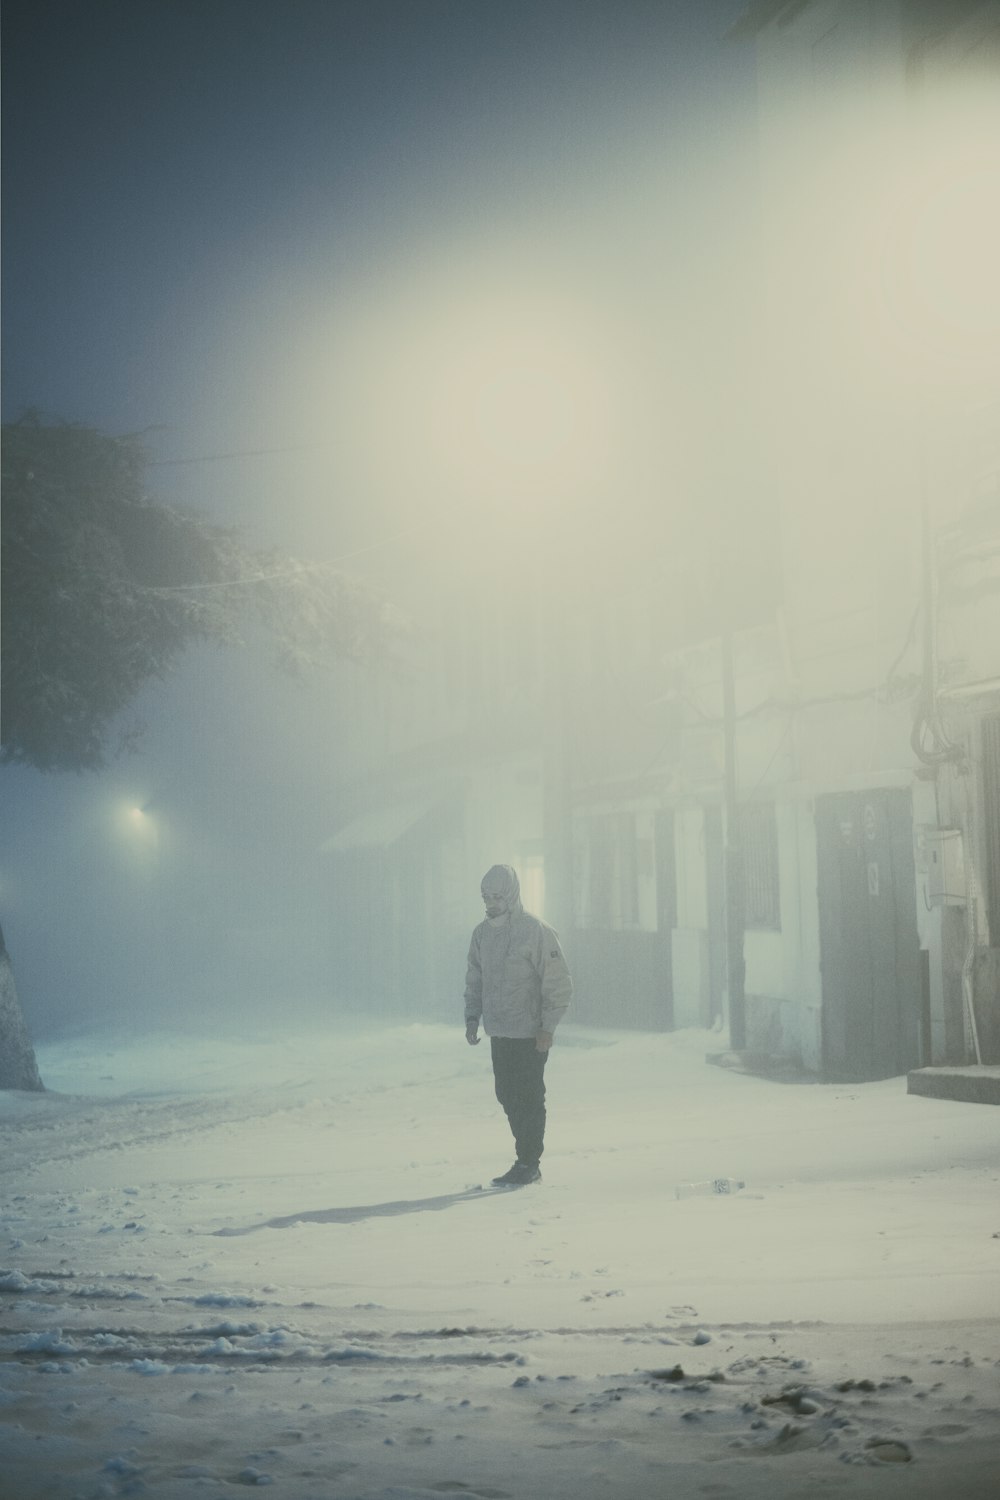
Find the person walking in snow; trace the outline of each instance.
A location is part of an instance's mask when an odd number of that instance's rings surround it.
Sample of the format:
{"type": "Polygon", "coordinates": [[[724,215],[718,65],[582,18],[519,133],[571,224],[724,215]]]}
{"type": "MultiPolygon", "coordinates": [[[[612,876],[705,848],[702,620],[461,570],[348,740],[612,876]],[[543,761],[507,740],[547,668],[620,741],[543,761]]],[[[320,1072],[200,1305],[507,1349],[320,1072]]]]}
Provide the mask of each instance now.
{"type": "Polygon", "coordinates": [[[493,865],[480,883],[486,918],[474,929],[469,950],[465,997],[466,1038],[469,1045],[479,1044],[479,1021],[490,1038],[496,1097],[506,1114],[514,1139],[517,1159],[508,1171],[492,1179],[495,1186],[519,1186],[539,1181],[546,1120],[544,1070],[556,1027],[571,1001],[572,979],[555,931],[523,909],[517,874],[510,865],[493,865]]]}

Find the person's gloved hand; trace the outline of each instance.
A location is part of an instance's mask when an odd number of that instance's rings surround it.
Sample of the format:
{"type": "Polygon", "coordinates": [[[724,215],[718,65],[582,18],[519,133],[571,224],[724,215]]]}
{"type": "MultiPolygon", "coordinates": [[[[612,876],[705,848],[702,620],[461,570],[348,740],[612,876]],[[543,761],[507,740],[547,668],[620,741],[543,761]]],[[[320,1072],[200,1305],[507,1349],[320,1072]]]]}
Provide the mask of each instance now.
{"type": "Polygon", "coordinates": [[[469,1045],[477,1045],[480,1040],[478,1033],[478,1022],[471,1021],[466,1024],[466,1039],[469,1045]]]}

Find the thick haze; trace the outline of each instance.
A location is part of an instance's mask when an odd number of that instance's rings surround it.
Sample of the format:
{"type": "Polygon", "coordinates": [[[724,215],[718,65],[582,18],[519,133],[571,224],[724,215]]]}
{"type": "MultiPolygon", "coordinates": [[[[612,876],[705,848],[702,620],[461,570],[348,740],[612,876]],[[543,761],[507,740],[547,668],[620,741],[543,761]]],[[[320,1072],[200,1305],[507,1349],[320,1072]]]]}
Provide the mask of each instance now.
{"type": "MultiPolygon", "coordinates": [[[[739,310],[751,266],[742,246],[752,193],[755,139],[752,47],[723,40],[743,4],[639,0],[84,0],[8,0],[4,7],[4,417],[32,408],[116,433],[146,432],[154,494],[244,526],[252,539],[373,576],[407,606],[427,569],[463,569],[500,523],[603,532],[621,494],[631,496],[643,553],[669,544],[663,493],[694,493],[727,470],[740,405],[739,310]],[[536,373],[528,390],[516,375],[528,359],[536,373]]],[[[138,708],[149,724],[142,751],[98,778],[49,777],[7,768],[0,779],[3,831],[0,904],[26,1013],[39,1036],[107,1012],[144,1021],[161,1005],[326,1003],[330,909],[319,845],[346,815],[332,800],[330,771],[343,707],[326,681],[297,690],[249,655],[194,654],[167,685],[150,687],[138,708]]]]}

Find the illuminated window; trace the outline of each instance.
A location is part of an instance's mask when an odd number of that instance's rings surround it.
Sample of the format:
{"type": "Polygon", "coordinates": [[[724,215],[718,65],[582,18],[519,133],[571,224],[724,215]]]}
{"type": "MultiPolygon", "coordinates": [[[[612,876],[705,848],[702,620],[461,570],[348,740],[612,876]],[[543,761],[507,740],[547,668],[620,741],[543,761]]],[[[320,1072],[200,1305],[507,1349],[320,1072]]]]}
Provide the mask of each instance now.
{"type": "Polygon", "coordinates": [[[545,916],[545,881],[544,858],[542,852],[522,853],[517,861],[522,903],[526,910],[543,920],[545,916]]]}

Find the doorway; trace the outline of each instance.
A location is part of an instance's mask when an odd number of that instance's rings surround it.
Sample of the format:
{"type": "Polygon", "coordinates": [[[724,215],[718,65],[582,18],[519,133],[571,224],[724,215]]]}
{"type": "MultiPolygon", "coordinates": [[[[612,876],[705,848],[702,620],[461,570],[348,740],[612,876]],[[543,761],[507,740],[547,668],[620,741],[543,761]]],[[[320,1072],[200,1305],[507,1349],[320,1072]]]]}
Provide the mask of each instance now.
{"type": "Polygon", "coordinates": [[[822,982],[823,1073],[832,1080],[863,1081],[897,1076],[920,1064],[920,1034],[922,999],[919,940],[916,923],[911,798],[907,790],[872,790],[820,796],[816,802],[819,916],[822,982]]]}

